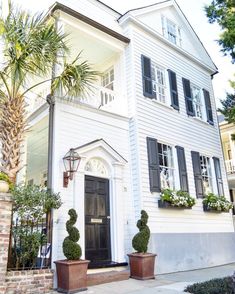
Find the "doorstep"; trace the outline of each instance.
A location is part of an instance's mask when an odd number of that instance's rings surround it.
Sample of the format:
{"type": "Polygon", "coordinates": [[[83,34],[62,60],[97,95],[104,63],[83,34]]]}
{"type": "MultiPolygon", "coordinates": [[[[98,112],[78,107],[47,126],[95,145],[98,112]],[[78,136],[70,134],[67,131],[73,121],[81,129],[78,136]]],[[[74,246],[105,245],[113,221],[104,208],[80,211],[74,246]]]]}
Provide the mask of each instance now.
{"type": "Polygon", "coordinates": [[[130,276],[130,272],[128,268],[123,266],[119,266],[121,267],[106,268],[92,269],[88,269],[87,274],[87,286],[92,286],[107,283],[121,281],[128,280],[130,276]]]}

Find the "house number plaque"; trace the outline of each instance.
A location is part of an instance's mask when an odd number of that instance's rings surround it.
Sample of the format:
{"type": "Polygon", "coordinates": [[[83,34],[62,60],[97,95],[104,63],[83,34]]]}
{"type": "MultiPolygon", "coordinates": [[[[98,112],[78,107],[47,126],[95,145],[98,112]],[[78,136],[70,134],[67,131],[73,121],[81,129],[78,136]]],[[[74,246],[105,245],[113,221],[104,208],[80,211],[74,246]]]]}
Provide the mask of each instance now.
{"type": "Polygon", "coordinates": [[[91,223],[102,223],[102,219],[91,218],[91,223]]]}

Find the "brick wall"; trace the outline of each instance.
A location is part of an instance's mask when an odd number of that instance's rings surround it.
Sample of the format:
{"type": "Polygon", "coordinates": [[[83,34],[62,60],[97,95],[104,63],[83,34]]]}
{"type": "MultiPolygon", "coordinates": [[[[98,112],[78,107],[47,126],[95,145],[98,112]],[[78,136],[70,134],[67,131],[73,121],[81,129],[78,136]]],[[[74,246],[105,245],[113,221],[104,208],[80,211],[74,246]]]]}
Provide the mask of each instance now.
{"type": "Polygon", "coordinates": [[[23,293],[32,294],[41,294],[48,293],[52,292],[53,284],[53,271],[49,269],[42,269],[40,270],[33,270],[15,271],[11,271],[7,272],[6,281],[6,290],[5,294],[19,294],[23,293]]]}
{"type": "Polygon", "coordinates": [[[7,269],[8,252],[9,242],[10,230],[11,220],[12,206],[11,195],[8,193],[0,193],[0,293],[4,294],[6,289],[5,278],[6,273],[7,269]]]}

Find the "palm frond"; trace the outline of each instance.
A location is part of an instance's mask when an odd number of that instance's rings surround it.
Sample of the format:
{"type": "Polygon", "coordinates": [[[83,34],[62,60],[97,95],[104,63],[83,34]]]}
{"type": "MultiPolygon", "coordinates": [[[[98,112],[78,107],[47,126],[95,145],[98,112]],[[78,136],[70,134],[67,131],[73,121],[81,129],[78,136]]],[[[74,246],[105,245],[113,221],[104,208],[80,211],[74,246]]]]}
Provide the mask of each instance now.
{"type": "Polygon", "coordinates": [[[64,68],[60,76],[56,77],[52,82],[52,94],[57,90],[65,96],[73,97],[79,97],[84,91],[89,89],[94,81],[95,81],[100,72],[92,70],[91,65],[86,61],[79,63],[77,62],[80,58],[80,53],[74,60],[71,64],[65,63],[64,68]]]}

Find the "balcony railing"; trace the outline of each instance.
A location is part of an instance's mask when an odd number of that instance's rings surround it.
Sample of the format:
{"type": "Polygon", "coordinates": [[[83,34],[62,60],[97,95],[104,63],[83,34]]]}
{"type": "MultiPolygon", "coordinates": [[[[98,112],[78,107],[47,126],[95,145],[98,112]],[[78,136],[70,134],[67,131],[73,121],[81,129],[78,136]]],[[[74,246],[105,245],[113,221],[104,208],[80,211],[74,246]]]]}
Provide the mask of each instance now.
{"type": "MultiPolygon", "coordinates": [[[[124,108],[118,96],[117,92],[114,91],[97,85],[92,85],[85,93],[80,96],[82,97],[74,98],[68,98],[69,101],[72,101],[80,103],[99,109],[105,110],[111,112],[120,114],[124,114],[124,108]]],[[[42,105],[46,102],[46,97],[50,92],[49,86],[48,88],[46,88],[37,95],[33,96],[29,108],[29,112],[31,113],[35,111],[42,105]]]]}
{"type": "Polygon", "coordinates": [[[230,174],[235,173],[235,162],[232,160],[226,160],[225,163],[227,173],[229,173],[230,174]]]}

